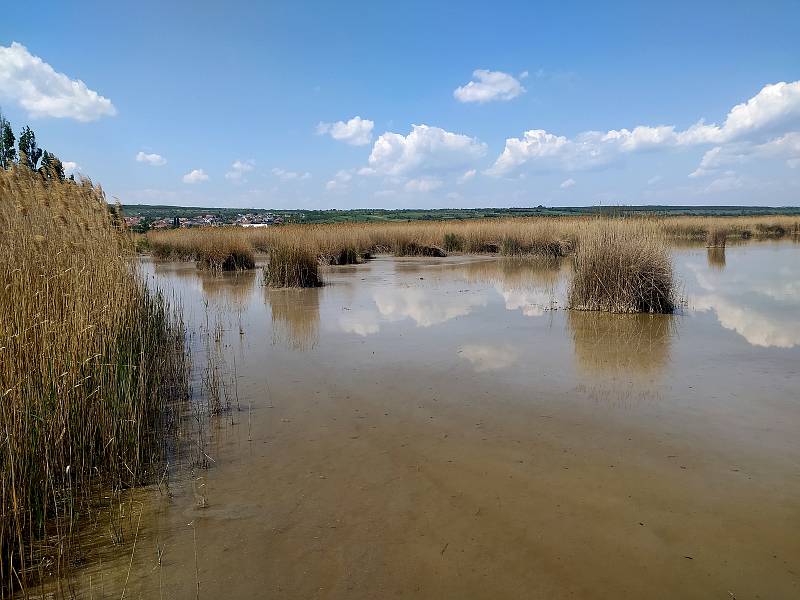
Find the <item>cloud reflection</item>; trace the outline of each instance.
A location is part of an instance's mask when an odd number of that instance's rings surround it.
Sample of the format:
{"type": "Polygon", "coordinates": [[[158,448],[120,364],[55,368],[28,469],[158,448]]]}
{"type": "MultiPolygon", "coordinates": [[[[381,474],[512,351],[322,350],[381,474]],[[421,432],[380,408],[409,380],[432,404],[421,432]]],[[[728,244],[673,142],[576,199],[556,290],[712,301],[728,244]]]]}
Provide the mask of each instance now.
{"type": "Polygon", "coordinates": [[[687,282],[695,289],[690,289],[690,307],[699,312],[713,312],[722,327],[736,332],[753,346],[762,347],[791,348],[800,345],[800,255],[794,247],[784,246],[774,247],[767,246],[737,249],[734,263],[729,255],[725,270],[712,269],[693,262],[686,265],[693,278],[687,282]]]}
{"type": "Polygon", "coordinates": [[[505,369],[511,367],[518,361],[519,355],[519,351],[510,345],[504,345],[482,344],[474,343],[476,344],[466,344],[459,349],[460,354],[471,363],[476,372],[485,372],[505,369]]]}

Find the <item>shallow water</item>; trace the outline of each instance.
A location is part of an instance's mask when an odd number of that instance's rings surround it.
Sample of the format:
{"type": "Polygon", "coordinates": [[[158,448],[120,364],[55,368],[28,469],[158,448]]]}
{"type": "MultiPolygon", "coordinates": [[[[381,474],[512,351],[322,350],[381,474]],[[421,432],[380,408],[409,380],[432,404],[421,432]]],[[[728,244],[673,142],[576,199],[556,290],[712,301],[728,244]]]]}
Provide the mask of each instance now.
{"type": "MultiPolygon", "coordinates": [[[[800,248],[787,242],[730,247],[722,253],[696,249],[675,250],[675,265],[687,303],[679,315],[667,316],[593,314],[562,310],[570,266],[479,257],[436,259],[379,258],[364,265],[330,268],[323,289],[268,290],[254,273],[215,278],[187,264],[145,263],[158,284],[182,297],[190,331],[219,319],[226,330],[220,346],[235,373],[238,407],[209,424],[211,468],[186,475],[170,496],[154,494],[144,510],[135,553],[114,563],[85,569],[71,583],[79,595],[136,598],[376,598],[400,596],[431,598],[798,598],[800,591],[800,248]]],[[[195,365],[202,366],[204,349],[195,336],[195,365]]]]}

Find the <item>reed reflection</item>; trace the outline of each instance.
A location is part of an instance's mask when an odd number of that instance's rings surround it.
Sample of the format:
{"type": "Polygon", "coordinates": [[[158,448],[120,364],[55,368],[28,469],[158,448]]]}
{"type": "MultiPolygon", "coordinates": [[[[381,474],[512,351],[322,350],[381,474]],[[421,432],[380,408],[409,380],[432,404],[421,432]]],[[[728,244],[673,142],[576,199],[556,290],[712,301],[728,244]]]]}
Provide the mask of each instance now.
{"type": "Polygon", "coordinates": [[[217,274],[208,271],[197,271],[203,293],[209,300],[241,307],[248,303],[253,294],[257,278],[255,270],[217,274]]]}
{"type": "Polygon", "coordinates": [[[273,344],[286,346],[292,349],[305,351],[314,348],[319,340],[320,306],[320,288],[291,289],[272,289],[264,286],[265,302],[270,305],[272,318],[272,338],[273,344]]]}
{"type": "Polygon", "coordinates": [[[612,314],[587,311],[567,311],[567,323],[573,339],[576,362],[580,370],[592,375],[647,375],[660,374],[670,361],[671,340],[676,328],[675,317],[671,315],[627,314],[612,314]]]}
{"type": "Polygon", "coordinates": [[[707,250],[707,259],[708,265],[711,269],[720,270],[724,270],[726,263],[726,256],[725,247],[709,247],[707,250]]]}

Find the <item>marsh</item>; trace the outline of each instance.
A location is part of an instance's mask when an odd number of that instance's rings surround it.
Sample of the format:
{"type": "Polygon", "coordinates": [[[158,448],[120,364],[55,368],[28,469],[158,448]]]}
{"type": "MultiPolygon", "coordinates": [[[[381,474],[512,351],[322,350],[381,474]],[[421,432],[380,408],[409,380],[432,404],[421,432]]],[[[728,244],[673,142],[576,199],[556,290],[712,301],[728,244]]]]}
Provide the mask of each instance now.
{"type": "Polygon", "coordinates": [[[673,315],[622,315],[565,311],[571,268],[569,259],[547,263],[491,257],[401,258],[382,256],[363,264],[324,268],[324,288],[272,290],[252,275],[203,271],[191,264],[143,260],[153,280],[182,299],[188,330],[201,326],[209,311],[225,325],[222,346],[235,373],[241,410],[211,418],[209,453],[214,462],[172,486],[172,495],[149,494],[135,555],[76,573],[72,585],[86,597],[100,588],[119,594],[127,578],[127,597],[195,598],[198,583],[201,597],[352,598],[390,597],[527,598],[793,598],[798,592],[800,497],[797,388],[800,383],[800,245],[789,242],[761,242],[727,247],[725,263],[709,262],[704,244],[672,251],[676,275],[685,295],[685,305],[673,315]]]}

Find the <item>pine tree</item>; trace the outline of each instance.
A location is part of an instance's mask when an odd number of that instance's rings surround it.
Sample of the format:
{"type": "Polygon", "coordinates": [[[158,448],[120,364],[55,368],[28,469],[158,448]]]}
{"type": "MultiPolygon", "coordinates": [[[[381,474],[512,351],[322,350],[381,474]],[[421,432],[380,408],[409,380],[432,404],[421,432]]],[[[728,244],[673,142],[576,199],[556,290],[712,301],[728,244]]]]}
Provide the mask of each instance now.
{"type": "Polygon", "coordinates": [[[37,147],[35,134],[31,128],[27,126],[21,132],[18,144],[19,152],[19,162],[30,169],[35,171],[43,153],[42,149],[37,147]]]}
{"type": "Polygon", "coordinates": [[[10,124],[0,112],[0,168],[9,169],[16,158],[15,141],[15,137],[10,124]]]}

